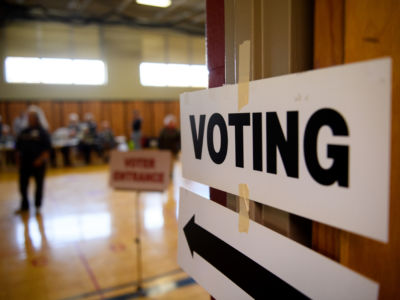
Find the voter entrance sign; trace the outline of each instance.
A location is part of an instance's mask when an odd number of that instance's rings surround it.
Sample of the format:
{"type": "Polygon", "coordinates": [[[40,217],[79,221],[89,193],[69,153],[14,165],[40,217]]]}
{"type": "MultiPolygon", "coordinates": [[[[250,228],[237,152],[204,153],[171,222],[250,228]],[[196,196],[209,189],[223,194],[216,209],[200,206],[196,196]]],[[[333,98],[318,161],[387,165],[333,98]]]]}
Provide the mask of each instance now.
{"type": "Polygon", "coordinates": [[[141,232],[140,196],[138,192],[143,191],[164,191],[168,187],[170,179],[171,153],[168,151],[150,150],[122,152],[116,150],[111,152],[110,167],[110,175],[109,182],[111,187],[118,189],[134,190],[132,199],[135,199],[135,215],[136,225],[135,223],[136,233],[135,241],[136,247],[136,255],[137,279],[136,283],[138,291],[142,291],[143,287],[142,264],[141,232]]]}
{"type": "Polygon", "coordinates": [[[391,60],[387,58],[249,82],[248,103],[239,109],[238,85],[229,85],[217,88],[182,94],[180,99],[181,107],[182,164],[184,177],[238,195],[238,184],[247,184],[250,199],[295,214],[384,242],[388,241],[388,224],[390,169],[391,80],[391,60]]]}
{"type": "Polygon", "coordinates": [[[110,184],[112,188],[123,189],[158,191],[162,191],[167,188],[170,180],[171,153],[169,151],[149,150],[142,151],[132,151],[126,152],[114,151],[111,153],[110,166],[110,184]]]}
{"type": "Polygon", "coordinates": [[[213,296],[217,299],[324,299],[377,299],[378,293],[378,284],[303,246],[251,220],[248,234],[239,233],[237,229],[237,214],[232,211],[187,190],[181,189],[181,201],[179,209],[178,238],[178,264],[213,296]]]}

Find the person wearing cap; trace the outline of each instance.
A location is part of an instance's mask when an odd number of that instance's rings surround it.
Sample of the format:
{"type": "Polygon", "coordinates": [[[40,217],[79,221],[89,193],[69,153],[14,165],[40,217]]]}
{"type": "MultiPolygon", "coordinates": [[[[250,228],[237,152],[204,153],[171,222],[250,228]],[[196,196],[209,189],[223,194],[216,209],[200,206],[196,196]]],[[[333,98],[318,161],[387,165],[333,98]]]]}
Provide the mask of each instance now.
{"type": "Polygon", "coordinates": [[[29,179],[32,175],[36,181],[35,202],[36,212],[39,213],[42,204],[43,190],[46,166],[46,163],[49,157],[51,149],[51,144],[50,137],[46,129],[46,125],[43,126],[44,115],[40,116],[40,111],[34,108],[28,110],[28,127],[21,131],[17,139],[16,146],[17,156],[17,160],[19,167],[19,185],[21,196],[21,204],[20,209],[15,212],[20,213],[29,211],[28,190],[29,179]]]}
{"type": "Polygon", "coordinates": [[[164,127],[161,131],[159,137],[159,148],[162,149],[166,150],[170,150],[175,158],[180,150],[180,133],[178,128],[177,127],[177,121],[175,116],[171,114],[168,114],[164,119],[164,127]]]}

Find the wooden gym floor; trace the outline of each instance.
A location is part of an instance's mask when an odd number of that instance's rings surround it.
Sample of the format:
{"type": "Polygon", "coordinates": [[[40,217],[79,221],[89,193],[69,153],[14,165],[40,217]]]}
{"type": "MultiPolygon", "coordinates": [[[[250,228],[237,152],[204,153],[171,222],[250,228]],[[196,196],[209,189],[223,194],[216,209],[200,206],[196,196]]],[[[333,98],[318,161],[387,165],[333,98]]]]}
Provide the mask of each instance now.
{"type": "MultiPolygon", "coordinates": [[[[204,186],[184,180],[180,175],[180,163],[174,163],[173,182],[165,193],[151,192],[115,191],[108,187],[108,166],[81,167],[66,169],[52,169],[48,171],[45,186],[44,204],[41,214],[35,214],[34,210],[25,215],[15,215],[14,211],[19,207],[19,197],[16,172],[0,172],[0,230],[1,234],[0,251],[0,299],[160,299],[210,299],[209,295],[180,269],[176,262],[177,248],[177,210],[179,199],[179,186],[183,185],[203,195],[208,195],[208,188],[204,186]],[[142,249],[142,273],[144,293],[138,293],[136,286],[138,276],[135,237],[136,228],[135,207],[139,203],[142,249]]],[[[30,191],[32,196],[34,184],[31,180],[30,191]]]]}

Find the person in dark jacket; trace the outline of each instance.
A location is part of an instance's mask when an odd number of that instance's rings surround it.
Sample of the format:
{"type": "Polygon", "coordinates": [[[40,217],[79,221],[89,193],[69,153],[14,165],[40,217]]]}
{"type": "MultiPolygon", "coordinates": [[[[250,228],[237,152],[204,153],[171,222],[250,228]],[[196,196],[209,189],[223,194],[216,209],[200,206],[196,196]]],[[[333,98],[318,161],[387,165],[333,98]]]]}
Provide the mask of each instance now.
{"type": "Polygon", "coordinates": [[[21,205],[17,213],[25,212],[29,210],[28,191],[29,178],[33,176],[36,182],[35,201],[36,212],[39,213],[42,204],[43,190],[46,166],[46,163],[49,157],[51,149],[51,144],[50,137],[46,129],[41,124],[39,113],[34,110],[28,112],[28,126],[26,129],[22,130],[17,139],[16,145],[17,157],[17,161],[19,165],[19,185],[21,196],[21,205]]]}
{"type": "Polygon", "coordinates": [[[135,150],[140,150],[142,146],[141,143],[142,134],[141,133],[142,123],[142,119],[138,110],[134,110],[133,114],[132,129],[132,133],[131,137],[133,144],[135,150]]]}
{"type": "Polygon", "coordinates": [[[175,158],[180,150],[180,133],[177,127],[177,125],[176,117],[170,114],[165,117],[164,122],[164,127],[161,131],[159,137],[159,148],[162,149],[166,150],[170,150],[175,158]]]}

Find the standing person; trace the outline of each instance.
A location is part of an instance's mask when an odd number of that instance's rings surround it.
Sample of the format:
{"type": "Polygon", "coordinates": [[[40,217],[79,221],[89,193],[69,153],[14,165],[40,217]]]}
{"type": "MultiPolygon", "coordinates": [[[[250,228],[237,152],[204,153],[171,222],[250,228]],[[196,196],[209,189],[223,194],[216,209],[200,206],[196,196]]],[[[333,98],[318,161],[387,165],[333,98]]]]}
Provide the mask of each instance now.
{"type": "Polygon", "coordinates": [[[162,149],[170,150],[174,156],[175,158],[178,153],[180,149],[180,133],[177,127],[176,117],[174,115],[170,114],[165,117],[164,122],[164,128],[161,130],[159,138],[159,148],[162,149]]]}
{"type": "Polygon", "coordinates": [[[51,147],[50,137],[47,131],[43,125],[44,115],[40,109],[36,107],[31,107],[28,111],[28,127],[21,132],[17,139],[16,145],[17,157],[17,161],[19,165],[19,186],[22,199],[20,208],[16,213],[21,213],[29,210],[28,191],[29,178],[33,176],[36,182],[35,201],[36,212],[39,213],[42,203],[44,179],[46,167],[46,163],[50,155],[51,147]]]}
{"type": "Polygon", "coordinates": [[[134,110],[133,112],[132,131],[132,140],[134,144],[134,149],[141,149],[141,133],[142,119],[138,110],[134,110]]]}

